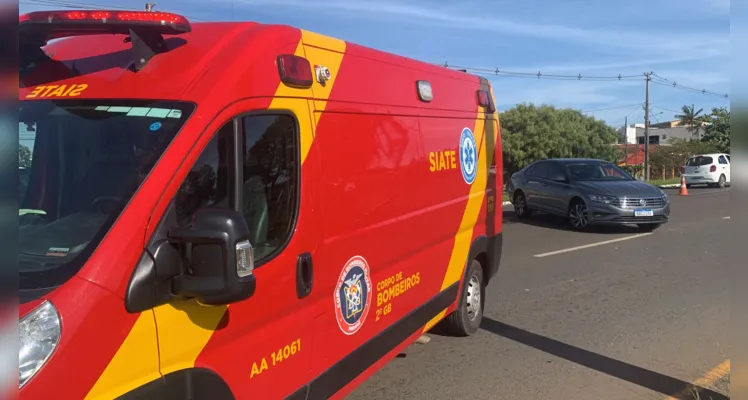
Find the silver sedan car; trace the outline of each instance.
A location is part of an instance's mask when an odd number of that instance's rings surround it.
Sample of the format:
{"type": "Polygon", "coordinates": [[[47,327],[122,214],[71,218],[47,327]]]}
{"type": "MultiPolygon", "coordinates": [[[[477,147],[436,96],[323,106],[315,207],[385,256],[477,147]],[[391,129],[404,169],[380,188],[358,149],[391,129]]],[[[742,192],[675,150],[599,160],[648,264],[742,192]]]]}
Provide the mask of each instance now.
{"type": "Polygon", "coordinates": [[[637,180],[614,164],[606,161],[594,159],[550,159],[533,163],[512,175],[507,189],[518,218],[527,218],[535,211],[559,215],[567,218],[572,228],[582,231],[592,225],[635,225],[643,231],[651,231],[668,221],[670,213],[670,204],[667,194],[656,186],[637,180]]]}

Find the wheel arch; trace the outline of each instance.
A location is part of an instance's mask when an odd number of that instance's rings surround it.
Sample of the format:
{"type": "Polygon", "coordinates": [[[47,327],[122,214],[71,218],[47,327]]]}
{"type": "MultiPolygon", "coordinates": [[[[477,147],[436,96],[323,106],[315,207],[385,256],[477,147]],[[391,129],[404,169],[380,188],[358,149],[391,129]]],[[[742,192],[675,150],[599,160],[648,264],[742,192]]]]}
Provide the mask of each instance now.
{"type": "Polygon", "coordinates": [[[512,193],[511,200],[513,204],[514,202],[515,197],[518,193],[522,193],[525,197],[526,199],[526,195],[524,192],[521,188],[515,188],[512,193]]]}
{"type": "Polygon", "coordinates": [[[578,195],[579,194],[575,194],[573,195],[572,195],[569,201],[568,206],[569,210],[571,207],[571,205],[578,201],[584,203],[586,206],[587,204],[587,203],[582,196],[578,195]]]}
{"type": "Polygon", "coordinates": [[[473,242],[469,251],[467,260],[465,260],[467,268],[474,259],[479,262],[483,272],[485,282],[486,286],[495,276],[498,271],[503,247],[503,234],[500,232],[493,236],[483,235],[478,236],[473,242]]]}

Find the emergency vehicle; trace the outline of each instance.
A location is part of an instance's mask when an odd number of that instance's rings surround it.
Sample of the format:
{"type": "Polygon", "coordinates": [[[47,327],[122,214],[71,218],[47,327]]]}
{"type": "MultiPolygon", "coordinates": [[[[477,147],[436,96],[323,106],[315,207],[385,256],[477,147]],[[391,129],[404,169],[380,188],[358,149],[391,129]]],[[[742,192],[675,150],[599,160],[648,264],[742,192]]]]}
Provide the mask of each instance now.
{"type": "Polygon", "coordinates": [[[174,13],[105,10],[39,11],[20,16],[19,124],[34,132],[33,158],[19,218],[20,343],[18,396],[22,399],[340,399],[438,323],[446,330],[465,337],[479,329],[488,284],[497,271],[502,250],[501,213],[502,164],[498,116],[491,87],[485,78],[405,58],[292,27],[251,23],[193,23],[174,13]]]}

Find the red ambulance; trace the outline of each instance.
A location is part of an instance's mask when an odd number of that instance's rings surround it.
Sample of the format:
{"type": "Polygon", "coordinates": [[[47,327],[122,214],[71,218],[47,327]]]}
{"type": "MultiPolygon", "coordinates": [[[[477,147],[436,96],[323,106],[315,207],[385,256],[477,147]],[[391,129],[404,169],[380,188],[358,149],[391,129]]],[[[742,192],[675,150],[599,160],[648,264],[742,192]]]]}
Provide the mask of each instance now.
{"type": "Polygon", "coordinates": [[[292,27],[254,23],[191,23],[183,16],[161,12],[71,10],[35,12],[20,16],[19,135],[33,142],[28,182],[19,213],[20,327],[19,390],[20,399],[340,399],[437,323],[458,335],[470,335],[479,328],[488,284],[498,269],[502,247],[501,199],[502,173],[499,122],[491,87],[486,79],[397,56],[292,27]]]}

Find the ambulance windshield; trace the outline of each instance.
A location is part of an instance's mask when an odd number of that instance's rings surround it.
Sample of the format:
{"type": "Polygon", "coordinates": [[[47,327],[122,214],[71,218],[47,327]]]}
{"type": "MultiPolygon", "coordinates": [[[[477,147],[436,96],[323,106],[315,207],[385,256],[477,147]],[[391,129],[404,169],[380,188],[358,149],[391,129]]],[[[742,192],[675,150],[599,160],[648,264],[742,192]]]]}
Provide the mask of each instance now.
{"type": "Polygon", "coordinates": [[[150,101],[97,100],[93,101],[42,101],[21,101],[19,112],[19,283],[21,290],[51,289],[63,283],[78,271],[96,248],[193,110],[195,106],[189,103],[150,101]]]}

